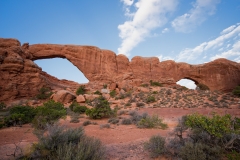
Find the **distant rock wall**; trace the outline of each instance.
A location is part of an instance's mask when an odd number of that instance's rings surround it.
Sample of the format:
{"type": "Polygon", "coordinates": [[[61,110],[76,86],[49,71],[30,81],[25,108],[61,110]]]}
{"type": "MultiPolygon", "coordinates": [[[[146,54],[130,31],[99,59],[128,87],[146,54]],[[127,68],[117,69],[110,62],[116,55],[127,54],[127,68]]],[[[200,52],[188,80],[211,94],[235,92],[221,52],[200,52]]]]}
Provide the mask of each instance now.
{"type": "Polygon", "coordinates": [[[173,85],[178,81],[184,78],[190,79],[198,83],[206,84],[211,90],[230,91],[236,86],[240,84],[240,64],[226,59],[219,59],[205,64],[197,65],[192,65],[185,63],[177,63],[173,61],[166,61],[160,62],[158,58],[154,57],[150,58],[138,57],[140,56],[135,57],[130,61],[125,55],[117,55],[113,52],[108,50],[102,50],[96,47],[90,46],[69,45],[39,44],[29,45],[26,43],[21,46],[19,41],[15,39],[0,39],[0,100],[12,99],[22,97],[29,97],[36,94],[39,88],[43,86],[58,86],[63,87],[76,86],[79,84],[69,81],[61,81],[56,78],[49,75],[42,71],[33,61],[40,59],[56,58],[58,57],[67,59],[79,69],[85,76],[89,80],[89,84],[115,84],[120,88],[126,86],[134,86],[149,82],[150,80],[157,81],[164,84],[173,85]]]}

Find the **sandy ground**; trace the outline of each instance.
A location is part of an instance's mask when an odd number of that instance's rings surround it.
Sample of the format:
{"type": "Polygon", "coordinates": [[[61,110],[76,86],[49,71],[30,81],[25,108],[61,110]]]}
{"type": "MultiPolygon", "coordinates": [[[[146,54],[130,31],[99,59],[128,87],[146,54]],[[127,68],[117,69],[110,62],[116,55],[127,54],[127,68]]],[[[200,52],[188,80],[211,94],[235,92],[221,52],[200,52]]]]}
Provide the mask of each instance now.
{"type": "MultiPolygon", "coordinates": [[[[115,125],[111,124],[109,128],[105,128],[101,129],[100,126],[102,124],[106,124],[109,119],[95,120],[89,120],[97,123],[97,125],[92,125],[84,126],[85,131],[86,135],[98,138],[102,141],[106,148],[107,156],[108,160],[146,160],[151,159],[148,153],[144,150],[143,145],[152,135],[157,135],[168,136],[168,134],[177,124],[179,118],[184,115],[189,114],[195,113],[195,112],[207,115],[213,112],[220,114],[224,114],[228,113],[234,116],[240,116],[240,109],[229,109],[207,108],[198,109],[198,108],[191,109],[173,108],[143,108],[138,111],[141,112],[146,112],[151,115],[155,114],[162,118],[168,124],[169,128],[165,130],[159,129],[140,129],[133,125],[115,125]]],[[[29,149],[32,143],[37,142],[37,138],[32,132],[33,130],[29,124],[19,127],[15,127],[5,128],[0,130],[0,160],[14,159],[14,151],[17,157],[21,152],[24,153],[29,149]]],[[[83,122],[90,119],[86,118],[88,117],[80,118],[80,123],[70,123],[70,116],[65,119],[60,120],[60,124],[65,125],[68,127],[78,127],[82,126],[83,122]]],[[[123,115],[124,117],[129,115],[123,115]]],[[[158,159],[164,159],[163,157],[158,159]]]]}

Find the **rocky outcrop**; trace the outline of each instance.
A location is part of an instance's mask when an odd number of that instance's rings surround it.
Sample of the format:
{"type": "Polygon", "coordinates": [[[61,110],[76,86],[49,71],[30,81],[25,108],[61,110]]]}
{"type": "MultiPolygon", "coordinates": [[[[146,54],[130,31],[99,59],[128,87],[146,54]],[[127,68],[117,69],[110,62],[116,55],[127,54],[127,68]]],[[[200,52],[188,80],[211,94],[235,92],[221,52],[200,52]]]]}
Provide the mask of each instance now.
{"type": "Polygon", "coordinates": [[[101,84],[107,84],[111,86],[111,88],[123,88],[130,89],[143,83],[147,83],[151,80],[170,85],[176,84],[176,82],[184,78],[193,80],[196,84],[201,83],[207,85],[211,90],[230,91],[237,85],[240,83],[240,64],[226,59],[220,59],[207,63],[199,65],[192,65],[185,63],[177,63],[173,61],[166,61],[160,62],[158,58],[154,57],[153,58],[135,57],[130,61],[125,55],[117,55],[113,52],[108,50],[102,50],[96,47],[90,46],[66,45],[42,44],[38,44],[30,45],[26,43],[21,46],[19,41],[15,39],[0,39],[0,101],[5,100],[23,97],[30,97],[37,94],[40,87],[49,86],[52,88],[66,88],[77,87],[79,84],[69,81],[61,81],[56,78],[49,75],[41,70],[33,61],[39,59],[43,59],[60,57],[68,59],[73,64],[82,72],[89,81],[89,86],[95,86],[101,84]]]}

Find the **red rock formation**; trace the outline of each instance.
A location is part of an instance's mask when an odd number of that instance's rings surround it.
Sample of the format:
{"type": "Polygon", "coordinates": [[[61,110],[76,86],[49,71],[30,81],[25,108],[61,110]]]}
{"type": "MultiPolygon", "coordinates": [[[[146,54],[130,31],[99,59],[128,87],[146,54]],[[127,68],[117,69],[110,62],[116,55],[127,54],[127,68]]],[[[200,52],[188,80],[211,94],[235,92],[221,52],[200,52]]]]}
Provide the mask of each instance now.
{"type": "Polygon", "coordinates": [[[61,81],[41,71],[41,68],[36,65],[33,60],[59,57],[68,59],[72,63],[84,74],[89,81],[89,86],[97,86],[103,87],[98,84],[110,84],[117,83],[116,87],[129,89],[133,86],[148,82],[151,80],[170,85],[174,84],[181,79],[185,78],[193,80],[196,83],[202,83],[208,86],[211,90],[230,91],[237,85],[240,83],[240,64],[224,59],[220,59],[201,65],[192,65],[184,63],[177,63],[173,61],[165,61],[161,62],[155,57],[151,58],[135,57],[130,62],[126,56],[122,55],[117,55],[113,52],[108,50],[102,50],[96,47],[88,46],[66,45],[42,44],[28,45],[27,43],[21,46],[19,41],[14,39],[0,39],[0,101],[22,97],[30,97],[36,94],[39,88],[43,86],[48,86],[60,88],[72,86],[76,88],[79,84],[68,81],[61,81]]]}

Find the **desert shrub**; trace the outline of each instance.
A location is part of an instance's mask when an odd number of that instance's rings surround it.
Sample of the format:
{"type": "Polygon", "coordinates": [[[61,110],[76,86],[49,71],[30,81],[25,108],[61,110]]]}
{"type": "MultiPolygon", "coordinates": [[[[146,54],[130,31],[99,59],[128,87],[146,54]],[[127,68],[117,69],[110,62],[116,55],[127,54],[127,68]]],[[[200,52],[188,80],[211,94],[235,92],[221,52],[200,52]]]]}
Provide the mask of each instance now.
{"type": "Polygon", "coordinates": [[[128,102],[128,103],[125,104],[125,106],[131,106],[132,104],[128,102]]]}
{"type": "Polygon", "coordinates": [[[151,103],[156,101],[154,96],[151,96],[151,95],[147,97],[146,101],[147,103],[151,103]]]}
{"type": "Polygon", "coordinates": [[[140,87],[148,87],[150,85],[145,83],[140,85],[142,86],[140,87]]]}
{"type": "Polygon", "coordinates": [[[234,89],[233,89],[232,93],[237,96],[240,97],[240,85],[238,86],[234,89]]]}
{"type": "Polygon", "coordinates": [[[200,83],[198,84],[197,85],[197,89],[202,90],[209,90],[209,87],[207,85],[200,83]]]}
{"type": "Polygon", "coordinates": [[[116,124],[120,121],[119,120],[118,118],[110,118],[108,121],[108,123],[115,124],[116,124]]]}
{"type": "Polygon", "coordinates": [[[74,107],[73,112],[82,114],[83,112],[84,114],[87,109],[87,107],[85,106],[79,106],[81,105],[74,107]]]}
{"type": "Polygon", "coordinates": [[[111,92],[110,90],[110,95],[112,98],[116,96],[116,92],[117,91],[113,90],[111,92]]]}
{"type": "Polygon", "coordinates": [[[131,125],[132,124],[132,120],[128,118],[124,118],[121,122],[121,124],[126,125],[131,125]]]}
{"type": "Polygon", "coordinates": [[[83,126],[86,126],[92,124],[92,122],[88,120],[83,122],[83,126]]]}
{"type": "Polygon", "coordinates": [[[110,124],[102,124],[101,126],[100,124],[100,129],[106,128],[110,128],[110,124]]]}
{"type": "Polygon", "coordinates": [[[70,124],[71,123],[79,123],[80,122],[79,117],[78,115],[75,115],[71,116],[70,124]]]}
{"type": "Polygon", "coordinates": [[[153,86],[158,86],[162,87],[162,84],[161,83],[150,80],[150,85],[153,86]]]}
{"type": "Polygon", "coordinates": [[[34,128],[37,129],[45,129],[47,124],[52,124],[58,120],[59,119],[63,117],[67,114],[66,110],[62,104],[58,102],[52,101],[54,100],[49,100],[41,106],[37,107],[36,110],[37,113],[32,122],[34,128]]]}
{"type": "Polygon", "coordinates": [[[157,136],[152,136],[149,141],[144,144],[144,148],[150,152],[151,154],[152,159],[153,158],[156,158],[166,153],[165,146],[165,139],[159,135],[155,135],[157,136]]]}
{"type": "Polygon", "coordinates": [[[229,153],[225,156],[229,159],[227,160],[239,160],[240,158],[240,153],[236,152],[237,151],[233,151],[229,153]]]}
{"type": "Polygon", "coordinates": [[[30,123],[32,121],[36,114],[36,112],[35,108],[28,106],[14,106],[14,107],[10,109],[9,116],[5,117],[4,122],[5,125],[8,126],[23,125],[21,124],[30,123]]]}
{"type": "Polygon", "coordinates": [[[47,125],[47,131],[44,133],[38,134],[37,136],[39,140],[38,143],[33,145],[32,153],[27,157],[26,155],[25,159],[44,159],[48,160],[53,159],[67,159],[76,160],[80,159],[85,160],[101,160],[105,159],[105,150],[102,144],[99,140],[85,136],[83,128],[69,129],[65,129],[67,128],[57,125],[47,125]]]}
{"type": "Polygon", "coordinates": [[[0,110],[5,109],[6,108],[6,104],[4,102],[0,102],[0,110]]]}
{"type": "Polygon", "coordinates": [[[136,105],[138,107],[143,107],[145,104],[142,102],[137,102],[136,105]]]}
{"type": "Polygon", "coordinates": [[[69,107],[72,112],[73,110],[76,106],[81,106],[75,101],[77,100],[74,100],[69,107]]]}
{"type": "Polygon", "coordinates": [[[79,87],[76,92],[77,95],[84,94],[85,94],[86,91],[85,86],[83,86],[83,85],[79,87]]]}
{"type": "Polygon", "coordinates": [[[103,84],[103,88],[106,89],[107,88],[107,84],[103,84]]]}
{"type": "Polygon", "coordinates": [[[167,128],[167,124],[163,123],[161,118],[160,120],[159,117],[156,115],[152,115],[154,116],[147,116],[146,118],[142,118],[137,124],[138,127],[141,128],[158,128],[160,127],[161,129],[165,129],[167,128]]]}
{"type": "Polygon", "coordinates": [[[89,109],[86,110],[86,115],[87,115],[91,118],[96,119],[100,119],[104,117],[107,117],[116,116],[117,112],[117,110],[116,109],[112,110],[110,107],[109,103],[105,98],[101,96],[101,97],[98,98],[94,100],[93,106],[94,104],[93,108],[89,109]]]}
{"type": "Polygon", "coordinates": [[[97,91],[94,92],[94,94],[101,95],[103,94],[101,92],[97,90],[97,91]]]}
{"type": "Polygon", "coordinates": [[[180,149],[180,153],[179,154],[182,159],[191,160],[197,160],[195,159],[202,160],[211,160],[220,159],[221,155],[221,148],[217,146],[210,147],[210,146],[200,143],[198,143],[186,142],[184,146],[180,149]]]}
{"type": "Polygon", "coordinates": [[[39,99],[46,99],[50,97],[53,93],[51,92],[50,88],[48,88],[42,87],[41,89],[40,87],[39,93],[35,96],[39,99]]]}
{"type": "Polygon", "coordinates": [[[139,121],[142,121],[140,120],[144,119],[148,117],[148,114],[146,113],[139,114],[139,113],[135,111],[132,111],[129,113],[131,117],[130,118],[132,122],[133,123],[137,125],[139,121]]]}

